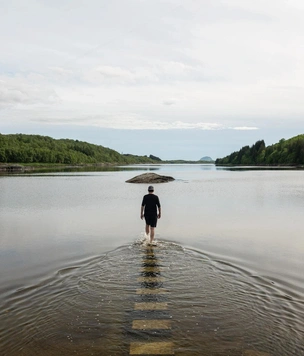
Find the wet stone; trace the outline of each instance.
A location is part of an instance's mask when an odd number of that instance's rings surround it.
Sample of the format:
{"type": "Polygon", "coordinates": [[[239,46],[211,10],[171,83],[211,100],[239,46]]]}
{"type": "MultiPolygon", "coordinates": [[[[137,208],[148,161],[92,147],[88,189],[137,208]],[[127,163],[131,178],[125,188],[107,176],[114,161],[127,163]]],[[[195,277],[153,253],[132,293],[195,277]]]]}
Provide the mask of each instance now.
{"type": "Polygon", "coordinates": [[[151,355],[172,355],[174,354],[173,343],[171,342],[159,342],[145,343],[135,342],[130,344],[130,355],[142,355],[146,354],[151,355]]]}
{"type": "Polygon", "coordinates": [[[135,295],[134,301],[137,303],[142,302],[150,302],[154,303],[167,302],[168,300],[168,293],[166,294],[141,294],[135,295]]]}
{"type": "Polygon", "coordinates": [[[144,319],[145,320],[133,320],[132,327],[134,329],[144,330],[151,329],[171,329],[171,320],[161,319],[153,319],[148,320],[144,319]]]}
{"type": "Polygon", "coordinates": [[[166,319],[168,320],[172,320],[172,316],[168,310],[134,310],[129,314],[129,318],[130,318],[133,320],[156,320],[162,319],[162,320],[166,319]]]}
{"type": "Polygon", "coordinates": [[[134,309],[137,310],[164,310],[168,308],[168,304],[165,302],[138,302],[140,303],[135,303],[134,309]]]}

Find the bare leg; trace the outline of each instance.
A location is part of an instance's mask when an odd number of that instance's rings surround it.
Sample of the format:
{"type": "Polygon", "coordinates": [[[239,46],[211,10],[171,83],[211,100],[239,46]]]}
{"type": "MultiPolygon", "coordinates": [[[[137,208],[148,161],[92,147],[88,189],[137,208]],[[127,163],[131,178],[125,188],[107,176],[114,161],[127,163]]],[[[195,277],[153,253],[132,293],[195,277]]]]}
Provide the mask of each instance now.
{"type": "Polygon", "coordinates": [[[147,236],[148,236],[150,231],[149,227],[151,226],[147,225],[146,226],[145,231],[147,236]]]}
{"type": "Polygon", "coordinates": [[[155,228],[153,227],[151,227],[150,239],[150,243],[152,243],[154,238],[155,230],[155,228]]]}

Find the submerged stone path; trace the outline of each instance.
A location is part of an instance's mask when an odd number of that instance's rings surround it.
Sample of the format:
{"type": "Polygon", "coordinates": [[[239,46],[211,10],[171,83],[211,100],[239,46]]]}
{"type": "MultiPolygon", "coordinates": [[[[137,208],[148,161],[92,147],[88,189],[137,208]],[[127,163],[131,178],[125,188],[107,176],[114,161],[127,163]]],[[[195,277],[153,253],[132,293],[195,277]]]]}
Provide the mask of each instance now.
{"type": "Polygon", "coordinates": [[[168,297],[169,291],[162,284],[167,280],[160,273],[165,269],[161,262],[160,255],[156,251],[159,249],[156,247],[148,246],[143,255],[140,270],[140,275],[137,279],[138,285],[136,292],[134,307],[132,314],[132,324],[133,340],[130,344],[130,355],[174,355],[174,346],[171,340],[171,317],[168,310],[168,297]]]}

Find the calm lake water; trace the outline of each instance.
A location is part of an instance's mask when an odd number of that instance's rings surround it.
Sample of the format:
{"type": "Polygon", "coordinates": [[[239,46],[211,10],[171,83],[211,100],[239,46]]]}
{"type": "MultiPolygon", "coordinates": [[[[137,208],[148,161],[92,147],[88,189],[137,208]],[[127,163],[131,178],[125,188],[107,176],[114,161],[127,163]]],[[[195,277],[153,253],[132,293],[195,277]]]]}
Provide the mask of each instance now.
{"type": "Polygon", "coordinates": [[[136,166],[114,171],[43,173],[0,176],[0,354],[4,356],[60,355],[160,355],[164,354],[187,355],[275,356],[304,355],[304,246],[303,229],[304,207],[304,171],[286,170],[230,170],[209,165],[163,165],[159,166],[136,166]],[[177,178],[174,182],[155,185],[155,193],[159,196],[162,206],[162,217],[158,222],[156,233],[157,247],[146,246],[143,222],[140,218],[140,204],[148,185],[124,183],[127,179],[149,170],[177,178]]]}

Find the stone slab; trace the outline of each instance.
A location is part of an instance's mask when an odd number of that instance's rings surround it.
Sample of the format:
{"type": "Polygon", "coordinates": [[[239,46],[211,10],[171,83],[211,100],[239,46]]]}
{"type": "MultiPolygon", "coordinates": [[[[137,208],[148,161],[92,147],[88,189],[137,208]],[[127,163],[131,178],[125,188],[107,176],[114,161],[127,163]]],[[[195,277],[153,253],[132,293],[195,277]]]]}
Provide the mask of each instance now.
{"type": "Polygon", "coordinates": [[[137,310],[165,310],[168,308],[168,304],[165,302],[148,302],[144,303],[135,303],[134,309],[137,310]]]}
{"type": "Polygon", "coordinates": [[[173,344],[172,342],[157,342],[143,343],[135,342],[130,344],[130,355],[174,355],[174,351],[173,344]]]}
{"type": "Polygon", "coordinates": [[[169,320],[153,319],[151,320],[133,320],[132,327],[133,329],[140,330],[162,329],[171,329],[171,321],[169,320]]]}

